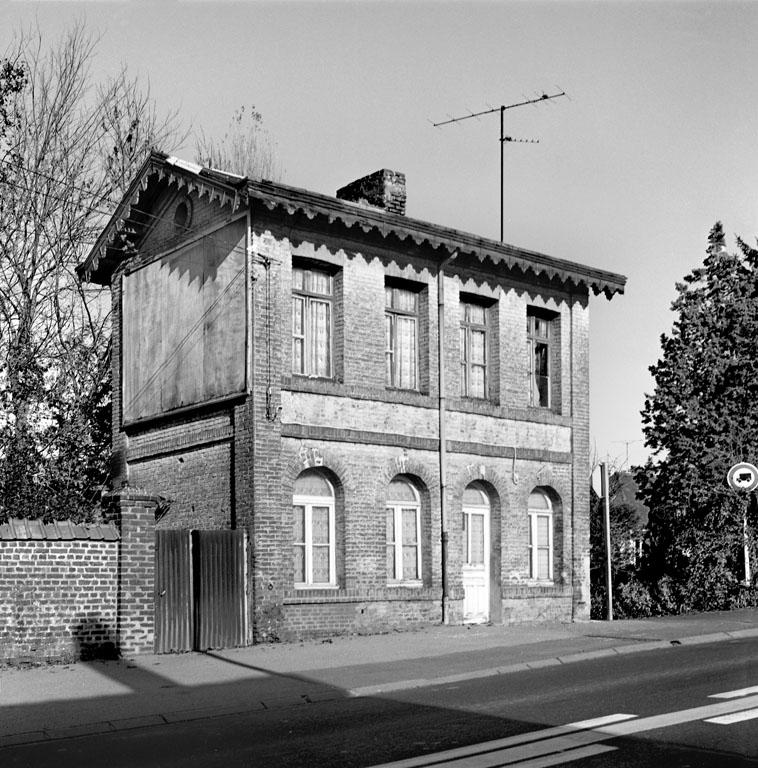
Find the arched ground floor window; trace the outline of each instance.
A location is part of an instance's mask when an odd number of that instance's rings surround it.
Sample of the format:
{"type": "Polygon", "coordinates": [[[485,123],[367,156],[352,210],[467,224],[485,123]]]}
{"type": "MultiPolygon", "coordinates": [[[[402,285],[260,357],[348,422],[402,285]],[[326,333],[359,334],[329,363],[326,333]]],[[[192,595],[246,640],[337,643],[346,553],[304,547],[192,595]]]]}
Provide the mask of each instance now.
{"type": "Polygon", "coordinates": [[[535,488],[529,496],[528,509],[528,542],[529,564],[529,579],[547,581],[553,579],[553,507],[550,497],[541,489],[535,488]]]}
{"type": "Polygon", "coordinates": [[[386,558],[388,583],[411,583],[420,582],[422,578],[422,544],[421,505],[418,491],[408,480],[397,475],[389,484],[386,506],[386,558]]]}
{"type": "Polygon", "coordinates": [[[294,583],[296,587],[305,588],[331,586],[336,586],[335,507],[335,495],[333,485],[317,470],[307,470],[298,476],[295,482],[293,496],[293,526],[294,583]]]}

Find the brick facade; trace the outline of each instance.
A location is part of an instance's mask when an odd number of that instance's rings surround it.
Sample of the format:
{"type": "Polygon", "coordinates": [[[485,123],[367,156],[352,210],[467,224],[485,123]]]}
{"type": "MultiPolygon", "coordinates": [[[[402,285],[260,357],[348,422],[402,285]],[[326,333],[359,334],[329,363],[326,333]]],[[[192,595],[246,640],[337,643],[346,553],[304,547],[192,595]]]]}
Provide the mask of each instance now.
{"type": "Polygon", "coordinates": [[[65,661],[78,658],[90,648],[116,645],[116,624],[118,543],[114,541],[94,541],[82,540],[0,540],[0,660],[44,660],[65,661]]]}
{"type": "MultiPolygon", "coordinates": [[[[354,207],[312,195],[302,204],[292,203],[299,191],[263,184],[259,192],[265,204],[249,203],[249,377],[247,393],[128,426],[120,422],[120,346],[114,343],[114,481],[134,483],[171,500],[169,512],[158,524],[165,527],[247,528],[249,536],[248,622],[251,642],[339,632],[365,632],[465,620],[463,493],[472,483],[484,493],[489,508],[488,619],[497,622],[589,618],[589,544],[588,307],[590,290],[622,291],[623,277],[581,277],[588,268],[562,263],[549,272],[496,262],[450,248],[444,259],[429,239],[402,236],[401,210],[388,208],[386,223],[363,204],[378,205],[375,186],[384,183],[396,197],[401,176],[384,173],[343,192],[360,203],[354,207]],[[327,587],[296,586],[293,495],[298,475],[309,468],[320,472],[333,490],[334,517],[331,550],[335,581],[327,587]],[[320,269],[332,276],[330,328],[331,377],[293,375],[293,266],[320,269]],[[417,388],[413,391],[387,387],[384,286],[402,286],[417,295],[417,388]],[[419,500],[420,574],[404,584],[389,580],[386,505],[389,484],[397,475],[410,482],[419,500]],[[466,397],[461,384],[461,302],[474,300],[487,307],[487,398],[466,397]],[[551,319],[550,408],[530,405],[526,317],[532,309],[551,319]],[[552,507],[552,573],[548,582],[530,578],[528,501],[535,488],[544,492],[552,507]],[[445,518],[441,514],[439,300],[444,299],[444,338],[446,451],[445,518]],[[333,206],[335,215],[317,215],[309,206],[333,206]],[[350,216],[369,218],[352,225],[350,216]]],[[[204,198],[201,186],[191,194],[193,210],[207,223],[229,216],[231,195],[204,198]]],[[[119,328],[120,266],[109,272],[115,307],[114,332],[119,328]]],[[[170,186],[152,197],[155,210],[175,199],[170,186]]],[[[147,254],[157,249],[149,231],[140,249],[147,254]]],[[[524,252],[524,260],[549,258],[524,252]]]]}

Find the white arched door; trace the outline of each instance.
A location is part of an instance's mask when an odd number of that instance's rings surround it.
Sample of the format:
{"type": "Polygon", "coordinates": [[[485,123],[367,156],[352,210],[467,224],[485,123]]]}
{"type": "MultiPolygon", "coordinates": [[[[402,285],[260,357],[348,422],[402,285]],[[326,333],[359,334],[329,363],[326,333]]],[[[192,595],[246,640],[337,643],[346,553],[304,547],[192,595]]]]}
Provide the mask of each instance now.
{"type": "Polygon", "coordinates": [[[464,621],[472,623],[481,623],[489,621],[490,583],[489,563],[490,557],[490,506],[488,497],[484,490],[476,484],[471,484],[465,489],[463,497],[463,534],[464,540],[463,555],[464,621]]]}

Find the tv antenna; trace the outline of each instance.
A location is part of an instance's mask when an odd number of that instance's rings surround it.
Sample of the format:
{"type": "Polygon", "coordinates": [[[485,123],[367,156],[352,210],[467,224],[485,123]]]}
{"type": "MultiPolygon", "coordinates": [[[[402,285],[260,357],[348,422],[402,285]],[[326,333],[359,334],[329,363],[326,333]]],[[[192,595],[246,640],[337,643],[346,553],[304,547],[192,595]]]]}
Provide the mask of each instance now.
{"type": "Polygon", "coordinates": [[[504,134],[504,112],[509,109],[543,102],[568,95],[563,91],[553,94],[543,93],[538,97],[520,102],[492,108],[482,111],[448,119],[444,121],[433,123],[433,127],[438,127],[462,121],[473,117],[477,118],[481,116],[497,112],[500,112],[500,134],[499,138],[500,150],[500,242],[504,240],[503,227],[504,195],[504,152],[503,147],[506,142],[527,143],[539,143],[539,140],[529,139],[515,139],[504,134]]]}

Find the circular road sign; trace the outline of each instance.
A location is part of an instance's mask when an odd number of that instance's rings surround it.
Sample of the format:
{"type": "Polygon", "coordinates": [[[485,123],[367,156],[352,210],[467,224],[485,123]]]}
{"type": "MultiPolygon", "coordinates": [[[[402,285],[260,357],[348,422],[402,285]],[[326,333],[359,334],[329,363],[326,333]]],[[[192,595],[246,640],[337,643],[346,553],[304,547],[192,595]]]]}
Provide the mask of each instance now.
{"type": "Polygon", "coordinates": [[[758,486],[758,469],[755,465],[745,462],[740,462],[731,467],[727,474],[727,481],[730,487],[736,490],[747,491],[751,491],[758,486]]]}

